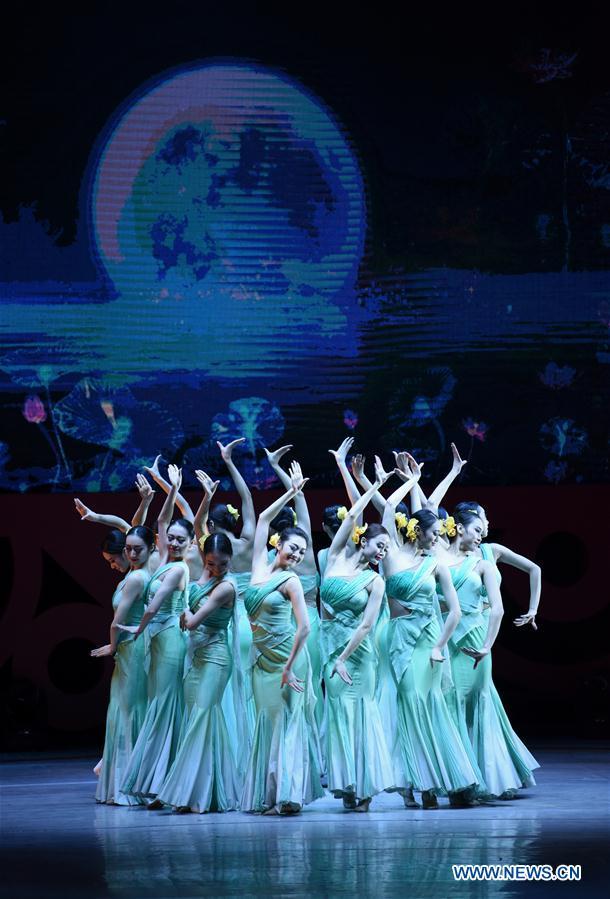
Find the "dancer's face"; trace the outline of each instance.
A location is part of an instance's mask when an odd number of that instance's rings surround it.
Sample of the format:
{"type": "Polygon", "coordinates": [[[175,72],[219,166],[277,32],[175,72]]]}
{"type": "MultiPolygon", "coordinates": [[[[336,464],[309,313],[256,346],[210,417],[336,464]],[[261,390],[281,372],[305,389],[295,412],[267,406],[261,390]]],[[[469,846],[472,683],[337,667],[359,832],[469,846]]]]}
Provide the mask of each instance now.
{"type": "Polygon", "coordinates": [[[283,542],[278,543],[277,548],[278,559],[281,567],[293,567],[298,564],[303,560],[307,548],[307,544],[304,538],[298,535],[291,535],[283,542]]]}
{"type": "Polygon", "coordinates": [[[214,552],[210,552],[205,555],[204,562],[205,569],[207,570],[211,577],[222,577],[228,572],[230,563],[230,556],[223,553],[214,552]]]}
{"type": "Polygon", "coordinates": [[[441,523],[440,522],[436,522],[427,529],[423,531],[418,531],[418,545],[420,549],[426,550],[434,548],[437,544],[440,537],[441,523]]]}
{"type": "Polygon", "coordinates": [[[467,551],[473,550],[479,546],[482,540],[483,532],[484,528],[483,523],[480,518],[476,517],[470,521],[467,525],[459,525],[460,531],[460,545],[467,551]]]}
{"type": "Polygon", "coordinates": [[[390,544],[389,537],[384,534],[380,534],[367,540],[365,536],[361,538],[360,547],[363,553],[364,557],[368,562],[377,564],[385,558],[390,544]]]}
{"type": "Polygon", "coordinates": [[[136,570],[146,565],[150,557],[152,551],[141,538],[134,534],[126,537],[126,543],[125,554],[132,569],[136,570]]]}
{"type": "Polygon", "coordinates": [[[487,538],[489,530],[489,522],[486,515],[485,510],[480,506],[477,507],[477,512],[480,519],[483,527],[482,536],[483,540],[487,538]]]}
{"type": "Polygon", "coordinates": [[[191,543],[191,539],[183,526],[179,524],[173,523],[167,531],[168,549],[168,556],[170,561],[181,561],[186,554],[191,543]]]}
{"type": "Polygon", "coordinates": [[[126,573],[129,569],[129,563],[124,554],[102,552],[103,557],[110,566],[112,570],[122,573],[126,573]]]}

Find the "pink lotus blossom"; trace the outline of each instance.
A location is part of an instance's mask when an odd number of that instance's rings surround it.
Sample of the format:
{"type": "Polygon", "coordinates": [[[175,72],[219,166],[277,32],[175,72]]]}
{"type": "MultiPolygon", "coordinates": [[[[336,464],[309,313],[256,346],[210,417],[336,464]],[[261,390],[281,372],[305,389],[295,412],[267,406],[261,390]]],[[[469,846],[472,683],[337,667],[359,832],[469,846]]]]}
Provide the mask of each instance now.
{"type": "Polygon", "coordinates": [[[488,426],[486,423],[476,421],[471,418],[463,420],[462,424],[464,429],[468,435],[479,440],[479,441],[484,442],[487,434],[488,426]]]}
{"type": "Polygon", "coordinates": [[[355,411],[347,408],[344,412],[344,422],[345,426],[351,430],[354,430],[358,424],[358,415],[355,411]]]}
{"type": "Polygon", "coordinates": [[[24,404],[23,410],[23,414],[27,422],[39,424],[45,421],[47,417],[47,414],[43,403],[39,396],[34,395],[27,398],[24,404]]]}

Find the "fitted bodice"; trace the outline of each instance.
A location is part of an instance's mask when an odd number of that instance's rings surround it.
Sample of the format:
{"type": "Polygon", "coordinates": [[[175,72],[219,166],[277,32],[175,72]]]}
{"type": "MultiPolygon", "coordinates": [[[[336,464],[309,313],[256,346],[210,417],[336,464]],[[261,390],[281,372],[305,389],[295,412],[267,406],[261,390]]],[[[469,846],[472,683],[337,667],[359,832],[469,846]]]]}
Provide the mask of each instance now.
{"type": "Polygon", "coordinates": [[[432,613],[436,591],[436,580],[434,576],[436,561],[433,557],[425,557],[418,567],[398,572],[388,577],[386,581],[386,591],[389,597],[396,601],[405,609],[415,610],[432,613]]]}

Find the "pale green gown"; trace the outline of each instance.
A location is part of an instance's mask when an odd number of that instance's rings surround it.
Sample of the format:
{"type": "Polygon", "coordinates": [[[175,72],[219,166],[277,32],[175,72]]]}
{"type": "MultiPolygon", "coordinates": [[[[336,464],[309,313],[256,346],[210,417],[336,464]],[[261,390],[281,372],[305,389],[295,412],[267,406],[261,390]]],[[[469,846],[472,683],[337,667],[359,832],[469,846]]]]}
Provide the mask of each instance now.
{"type": "Polygon", "coordinates": [[[250,586],[245,595],[245,605],[252,627],[251,685],[257,711],[257,716],[252,748],[247,770],[241,804],[243,811],[261,812],[289,803],[300,807],[324,795],[320,782],[318,737],[314,713],[315,698],[311,682],[311,667],[306,646],[300,651],[291,670],[303,684],[305,692],[299,693],[288,686],[281,687],[282,672],[292,649],[296,627],[290,601],[279,591],[279,587],[296,574],[290,571],[278,571],[264,584],[250,586]]]}
{"type": "Polygon", "coordinates": [[[462,739],[470,741],[482,778],[479,790],[484,794],[498,796],[522,787],[534,785],[535,781],[532,772],[539,764],[513,730],[492,680],[492,664],[491,653],[484,657],[475,670],[473,659],[461,652],[462,648],[478,648],[483,645],[487,631],[487,616],[483,610],[484,597],[482,579],[475,569],[479,559],[475,556],[467,556],[461,564],[449,569],[462,611],[462,617],[450,641],[450,655],[454,689],[447,695],[462,739]]]}
{"type": "MultiPolygon", "coordinates": [[[[147,703],[147,677],[144,667],[144,643],[142,639],[135,641],[132,634],[119,630],[108,706],[102,764],[96,791],[96,801],[124,805],[138,804],[139,800],[123,793],[120,788],[124,778],[126,768],[144,720],[147,703]]],[[[148,578],[143,571],[131,575],[141,577],[141,594],[133,601],[124,624],[137,626],[144,612],[144,594],[148,578]]],[[[111,600],[114,612],[118,607],[127,577],[117,587],[111,600]]]]}
{"type": "Polygon", "coordinates": [[[253,697],[244,679],[249,669],[252,649],[252,635],[250,625],[244,603],[244,597],[251,578],[251,571],[246,572],[231,572],[231,577],[236,586],[237,596],[234,613],[229,624],[228,640],[233,652],[234,664],[232,673],[222,699],[222,707],[232,746],[237,746],[236,759],[240,778],[243,779],[250,752],[256,719],[256,710],[253,697]]]}
{"type": "MultiPolygon", "coordinates": [[[[159,790],[157,798],[166,804],[178,808],[190,808],[193,812],[225,811],[238,808],[241,786],[235,760],[236,743],[232,745],[221,704],[233,667],[232,651],[228,638],[229,625],[235,609],[222,607],[214,611],[188,635],[188,646],[185,660],[184,692],[185,710],[176,757],[165,781],[159,790]]],[[[193,584],[189,585],[189,604],[191,612],[196,613],[209,594],[224,579],[212,577],[205,585],[193,584]]]]}
{"type": "MultiPolygon", "coordinates": [[[[155,798],[174,760],[184,709],[183,688],[182,684],[186,649],[186,636],[179,627],[180,614],[187,608],[187,588],[175,590],[166,598],[140,638],[145,641],[145,665],[148,675],[148,704],[145,718],[130,760],[122,790],[140,798],[155,798]]],[[[162,583],[160,576],[176,564],[182,566],[188,586],[188,569],[184,561],[165,564],[158,569],[148,583],[145,601],[150,602],[162,583]]]]}
{"type": "Polygon", "coordinates": [[[368,600],[367,585],[377,574],[369,569],[351,578],[327,577],[322,581],[321,598],[324,614],[321,622],[322,656],[327,705],[326,732],[326,754],[328,785],[336,798],[367,799],[382,791],[396,786],[390,758],[378,705],[375,698],[377,659],[374,638],[367,636],[345,663],[353,682],[350,686],[336,674],[331,677],[333,667],[338,656],[349,642],[355,630],[361,622],[368,600]]]}
{"type": "Polygon", "coordinates": [[[426,556],[418,567],[396,573],[386,579],[386,588],[389,596],[411,613],[390,619],[388,627],[389,660],[397,689],[397,728],[393,752],[397,781],[416,790],[443,795],[473,787],[481,777],[471,763],[446,703],[442,690],[443,665],[450,665],[448,660],[431,666],[430,655],[442,632],[442,620],[436,594],[435,559],[426,556]]]}

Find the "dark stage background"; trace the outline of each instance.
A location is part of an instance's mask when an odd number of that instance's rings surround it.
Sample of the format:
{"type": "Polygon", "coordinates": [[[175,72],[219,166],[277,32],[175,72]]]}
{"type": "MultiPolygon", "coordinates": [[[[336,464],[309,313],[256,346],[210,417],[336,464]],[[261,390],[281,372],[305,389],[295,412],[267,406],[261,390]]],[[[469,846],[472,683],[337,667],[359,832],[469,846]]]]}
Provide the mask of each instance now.
{"type": "Polygon", "coordinates": [[[97,552],[102,530],[80,524],[71,507],[74,494],[100,509],[131,514],[135,473],[157,453],[183,464],[188,488],[199,466],[228,483],[215,447],[215,439],[248,438],[237,462],[254,489],[277,487],[262,448],[290,441],[311,480],[307,491],[316,523],[326,502],[342,498],[328,450],[349,434],[366,454],[409,448],[424,462],[428,487],[447,471],[452,439],[470,460],[449,500],[475,498],[487,506],[497,539],[542,563],[544,580],[539,633],[516,631],[509,622],[527,604],[527,578],[505,571],[506,616],[494,656],[497,679],[513,719],[525,733],[555,736],[608,736],[607,589],[602,564],[609,493],[610,317],[610,77],[604,4],[576,5],[563,11],[536,4],[512,5],[505,11],[383,9],[326,20],[309,9],[271,14],[249,6],[174,3],[171,12],[110,3],[71,17],[45,10],[21,14],[4,49],[3,169],[7,174],[0,204],[0,398],[3,424],[0,471],[3,495],[1,693],[5,748],[84,745],[100,738],[110,670],[88,658],[89,648],[105,641],[113,579],[97,552]]]}

